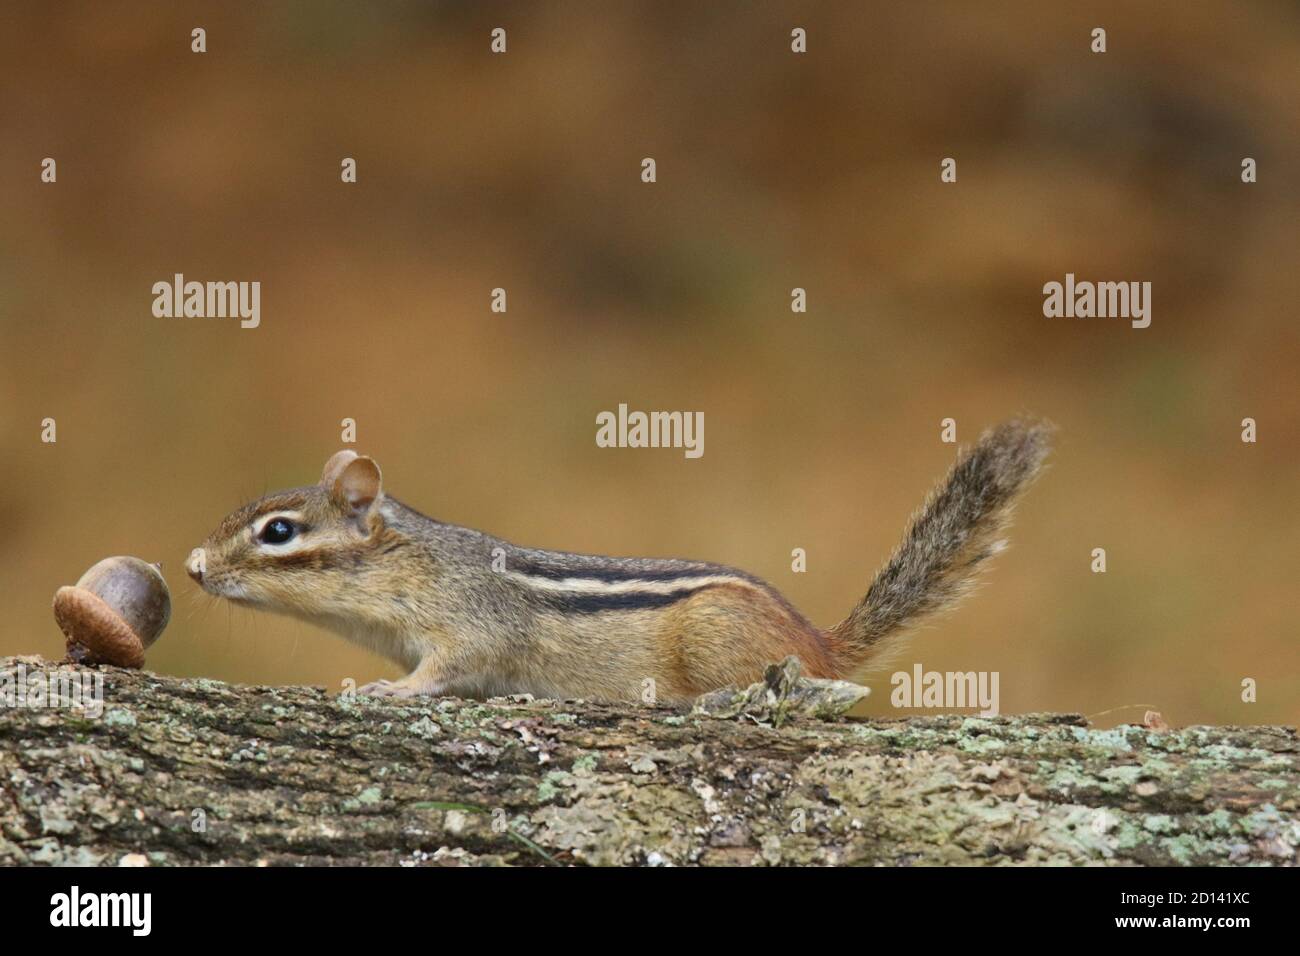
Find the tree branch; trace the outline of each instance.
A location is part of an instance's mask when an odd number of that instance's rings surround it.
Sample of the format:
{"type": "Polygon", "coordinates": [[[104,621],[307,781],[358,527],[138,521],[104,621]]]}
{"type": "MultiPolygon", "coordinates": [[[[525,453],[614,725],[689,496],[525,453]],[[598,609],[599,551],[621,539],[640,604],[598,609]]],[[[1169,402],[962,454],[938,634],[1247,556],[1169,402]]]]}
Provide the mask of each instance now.
{"type": "MultiPolygon", "coordinates": [[[[1291,727],[1092,730],[1080,716],[1044,714],[986,719],[958,716],[862,721],[804,717],[810,684],[774,668],[766,687],[710,699],[713,713],[569,701],[339,698],[307,687],[249,687],[116,669],[60,668],[36,658],[0,658],[0,673],[40,684],[56,673],[104,676],[104,708],[98,718],[64,705],[0,706],[0,863],[275,864],[943,864],[1010,863],[1204,864],[1297,862],[1300,743],[1291,727]]],[[[852,698],[841,686],[811,693],[814,702],[852,698]]]]}

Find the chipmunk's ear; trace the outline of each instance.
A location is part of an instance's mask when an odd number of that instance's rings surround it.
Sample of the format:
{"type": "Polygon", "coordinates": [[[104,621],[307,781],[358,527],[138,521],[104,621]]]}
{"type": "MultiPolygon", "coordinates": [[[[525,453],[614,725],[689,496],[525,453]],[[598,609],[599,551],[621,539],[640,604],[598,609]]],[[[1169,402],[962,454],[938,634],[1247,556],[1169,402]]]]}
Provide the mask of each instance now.
{"type": "Polygon", "coordinates": [[[332,499],[355,514],[361,514],[369,510],[382,495],[382,478],[380,470],[375,461],[368,457],[359,457],[353,454],[350,460],[343,463],[329,490],[332,499]]]}
{"type": "Polygon", "coordinates": [[[325,464],[319,484],[326,489],[332,489],[339,476],[349,463],[359,456],[352,450],[341,450],[333,455],[325,464]]]}

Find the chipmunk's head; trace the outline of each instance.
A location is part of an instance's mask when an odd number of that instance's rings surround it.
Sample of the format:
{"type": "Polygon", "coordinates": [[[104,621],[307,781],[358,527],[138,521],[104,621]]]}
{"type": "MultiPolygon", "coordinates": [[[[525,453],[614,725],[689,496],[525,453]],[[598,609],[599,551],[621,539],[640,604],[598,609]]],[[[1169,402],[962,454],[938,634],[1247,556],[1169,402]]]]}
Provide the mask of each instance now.
{"type": "Polygon", "coordinates": [[[372,459],[341,450],[326,463],[319,485],[274,493],[243,506],[226,517],[202,545],[193,551],[186,563],[187,573],[209,593],[254,606],[312,617],[330,604],[330,596],[341,597],[383,534],[384,522],[380,509],[383,499],[380,469],[372,459]]]}

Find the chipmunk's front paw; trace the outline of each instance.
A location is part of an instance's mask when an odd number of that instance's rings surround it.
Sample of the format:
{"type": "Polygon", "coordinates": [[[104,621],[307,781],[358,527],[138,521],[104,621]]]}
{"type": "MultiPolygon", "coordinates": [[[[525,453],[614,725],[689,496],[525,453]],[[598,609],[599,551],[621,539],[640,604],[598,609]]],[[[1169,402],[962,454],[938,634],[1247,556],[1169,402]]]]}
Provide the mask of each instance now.
{"type": "Polygon", "coordinates": [[[384,680],[379,680],[360,687],[357,692],[363,695],[381,697],[409,698],[437,694],[437,688],[409,682],[405,680],[392,681],[384,680]]]}
{"type": "Polygon", "coordinates": [[[362,686],[358,689],[358,693],[366,696],[387,697],[411,697],[416,695],[415,691],[397,681],[379,680],[362,686]]]}

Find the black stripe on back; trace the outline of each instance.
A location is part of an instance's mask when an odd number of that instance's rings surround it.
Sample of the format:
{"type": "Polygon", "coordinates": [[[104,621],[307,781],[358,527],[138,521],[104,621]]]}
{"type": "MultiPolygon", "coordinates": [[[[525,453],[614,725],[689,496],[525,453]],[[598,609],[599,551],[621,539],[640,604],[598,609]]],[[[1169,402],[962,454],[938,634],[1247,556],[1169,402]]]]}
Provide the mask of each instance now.
{"type": "Polygon", "coordinates": [[[506,569],[530,576],[556,581],[569,579],[602,581],[606,582],[644,580],[649,581],[667,581],[683,578],[714,576],[727,576],[745,580],[744,576],[731,569],[708,566],[689,567],[682,569],[640,569],[633,567],[561,567],[540,565],[513,555],[507,558],[506,569]]]}
{"type": "Polygon", "coordinates": [[[630,592],[605,594],[591,594],[555,592],[534,592],[536,599],[545,606],[562,612],[579,614],[661,608],[677,602],[711,586],[711,585],[684,588],[665,593],[630,592]]]}

